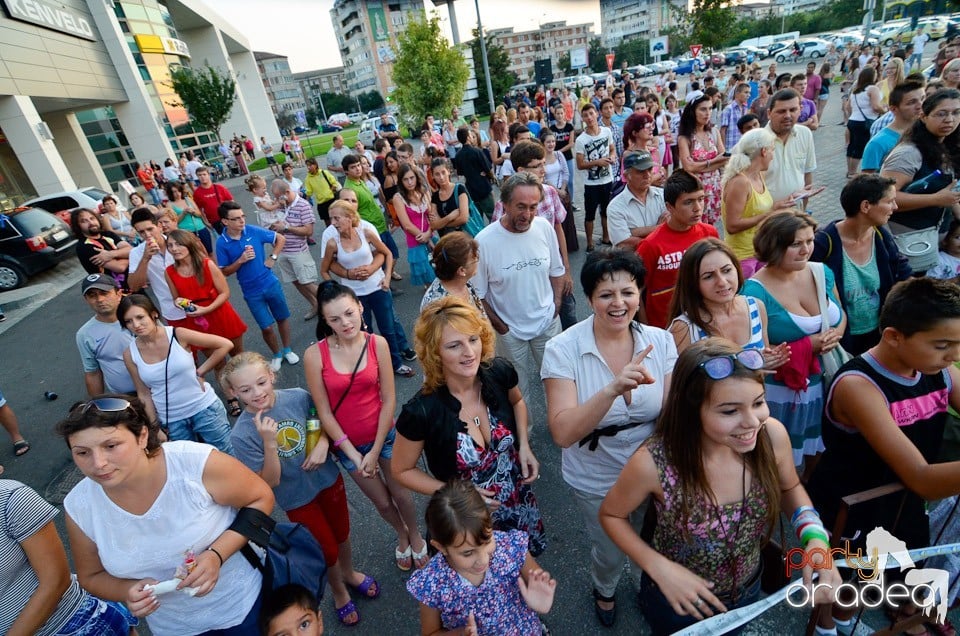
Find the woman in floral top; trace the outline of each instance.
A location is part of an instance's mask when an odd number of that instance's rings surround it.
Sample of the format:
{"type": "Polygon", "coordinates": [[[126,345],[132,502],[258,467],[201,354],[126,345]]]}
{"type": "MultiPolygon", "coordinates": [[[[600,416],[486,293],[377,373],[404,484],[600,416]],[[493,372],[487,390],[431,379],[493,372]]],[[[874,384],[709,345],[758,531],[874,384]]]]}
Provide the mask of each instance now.
{"type": "Polygon", "coordinates": [[[530,552],[536,556],[544,551],[546,542],[541,514],[530,485],[539,476],[539,465],[529,445],[527,408],[519,389],[517,372],[507,360],[494,357],[495,336],[491,326],[470,303],[452,296],[447,296],[427,306],[415,324],[416,349],[425,373],[424,386],[403,408],[397,422],[392,468],[396,481],[410,489],[430,496],[451,479],[470,480],[485,498],[493,517],[494,530],[524,530],[530,537],[530,552]],[[425,455],[432,477],[416,465],[422,451],[425,455]]]}
{"type": "Polygon", "coordinates": [[[703,185],[706,197],[702,222],[717,226],[721,226],[721,196],[722,192],[721,179],[722,172],[729,157],[723,156],[725,151],[722,139],[711,123],[712,99],[706,95],[702,95],[686,105],[681,116],[678,132],[678,146],[680,161],[683,169],[697,176],[703,185]]]}
{"type": "Polygon", "coordinates": [[[449,295],[458,297],[475,306],[485,318],[486,316],[483,306],[469,279],[476,274],[479,258],[479,247],[476,241],[465,232],[456,231],[443,236],[433,248],[433,264],[436,277],[426,290],[421,303],[421,311],[432,302],[449,295]]]}
{"type": "MultiPolygon", "coordinates": [[[[757,350],[743,350],[726,339],[710,338],[694,343],[679,356],[673,372],[673,385],[685,388],[669,394],[654,435],[635,453],[600,507],[600,522],[607,534],[642,567],[645,574],[640,592],[641,610],[655,634],[670,634],[705,618],[757,601],[760,590],[760,551],[782,511],[801,519],[816,514],[795,470],[789,438],[782,423],[770,417],[764,398],[763,357],[757,350]],[[652,494],[658,517],[652,546],[639,539],[627,517],[652,494]]],[[[828,550],[825,530],[821,539],[802,535],[808,563],[820,563],[820,583],[829,584],[817,590],[817,601],[832,602],[830,589],[836,589],[841,580],[835,567],[825,568],[815,550],[828,550]]],[[[804,581],[809,584],[812,569],[804,568],[804,581]]]]}

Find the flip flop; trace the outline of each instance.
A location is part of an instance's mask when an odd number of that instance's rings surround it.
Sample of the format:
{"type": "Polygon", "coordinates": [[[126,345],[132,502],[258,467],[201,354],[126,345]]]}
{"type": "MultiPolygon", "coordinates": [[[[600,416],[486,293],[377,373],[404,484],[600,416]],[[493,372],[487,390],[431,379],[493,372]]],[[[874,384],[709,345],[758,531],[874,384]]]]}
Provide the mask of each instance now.
{"type": "Polygon", "coordinates": [[[423,548],[418,552],[412,552],[413,565],[418,569],[421,569],[429,563],[430,559],[428,555],[428,545],[425,541],[423,548]]]}
{"type": "Polygon", "coordinates": [[[18,457],[26,454],[30,449],[30,444],[24,439],[23,439],[13,443],[14,454],[18,457]]]}
{"type": "Polygon", "coordinates": [[[231,398],[226,401],[226,406],[228,414],[233,417],[237,417],[241,415],[242,411],[242,408],[237,398],[231,398]]]}
{"type": "Polygon", "coordinates": [[[395,561],[397,566],[401,571],[406,572],[410,571],[413,567],[412,554],[412,550],[409,544],[405,551],[400,551],[397,547],[395,550],[395,561]]]}
{"type": "Polygon", "coordinates": [[[372,600],[378,598],[381,591],[379,583],[372,577],[368,575],[364,575],[364,579],[360,584],[355,586],[348,583],[349,587],[364,597],[372,600]],[[375,586],[375,590],[371,595],[371,589],[375,586]]]}
{"type": "Polygon", "coordinates": [[[352,600],[340,608],[336,608],[337,617],[339,622],[346,627],[353,627],[360,623],[360,615],[353,601],[352,600]],[[347,618],[352,614],[356,614],[356,620],[352,622],[347,622],[347,618]]]}

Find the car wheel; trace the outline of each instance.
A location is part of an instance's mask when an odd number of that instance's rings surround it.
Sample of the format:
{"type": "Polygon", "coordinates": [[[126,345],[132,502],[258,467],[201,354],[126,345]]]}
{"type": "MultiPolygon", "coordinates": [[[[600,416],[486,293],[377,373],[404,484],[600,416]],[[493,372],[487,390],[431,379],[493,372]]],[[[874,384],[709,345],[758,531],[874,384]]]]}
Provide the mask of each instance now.
{"type": "Polygon", "coordinates": [[[813,51],[811,54],[811,58],[815,59],[823,56],[823,53],[822,53],[818,51],[813,51]]]}
{"type": "Polygon", "coordinates": [[[889,46],[893,45],[894,42],[892,38],[888,38],[884,43],[884,46],[889,46]]]}
{"type": "Polygon", "coordinates": [[[27,282],[27,277],[23,270],[17,265],[10,262],[4,261],[0,263],[0,291],[9,291],[23,286],[27,282]]]}
{"type": "Polygon", "coordinates": [[[785,57],[782,55],[777,55],[775,59],[777,63],[784,63],[785,61],[785,57]]]}

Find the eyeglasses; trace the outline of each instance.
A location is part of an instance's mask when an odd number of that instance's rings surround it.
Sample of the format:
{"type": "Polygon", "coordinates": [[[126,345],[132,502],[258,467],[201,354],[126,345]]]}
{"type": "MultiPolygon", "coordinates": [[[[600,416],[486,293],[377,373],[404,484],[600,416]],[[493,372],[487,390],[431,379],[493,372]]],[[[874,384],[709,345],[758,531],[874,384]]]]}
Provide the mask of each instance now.
{"type": "Polygon", "coordinates": [[[956,119],[960,119],[960,110],[956,110],[950,111],[945,110],[941,111],[938,111],[930,114],[929,117],[941,120],[945,120],[949,118],[956,119]]]}
{"type": "Polygon", "coordinates": [[[699,364],[698,367],[704,370],[711,379],[719,381],[730,377],[733,373],[737,362],[749,370],[756,371],[763,368],[764,362],[762,354],[757,349],[748,349],[735,354],[712,357],[699,364]]]}
{"type": "Polygon", "coordinates": [[[133,405],[127,400],[120,398],[98,398],[89,401],[82,406],[79,413],[81,416],[86,414],[92,407],[103,413],[120,413],[132,409],[133,405]]]}

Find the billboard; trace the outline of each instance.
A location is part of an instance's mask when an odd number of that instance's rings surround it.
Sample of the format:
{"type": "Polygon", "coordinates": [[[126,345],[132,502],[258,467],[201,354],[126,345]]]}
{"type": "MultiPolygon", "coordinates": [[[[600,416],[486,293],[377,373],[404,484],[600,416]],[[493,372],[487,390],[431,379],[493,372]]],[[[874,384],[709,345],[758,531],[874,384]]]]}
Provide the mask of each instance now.
{"type": "Polygon", "coordinates": [[[588,66],[588,49],[584,47],[584,48],[571,49],[569,53],[570,57],[570,65],[571,69],[576,69],[583,68],[588,66]]]}

